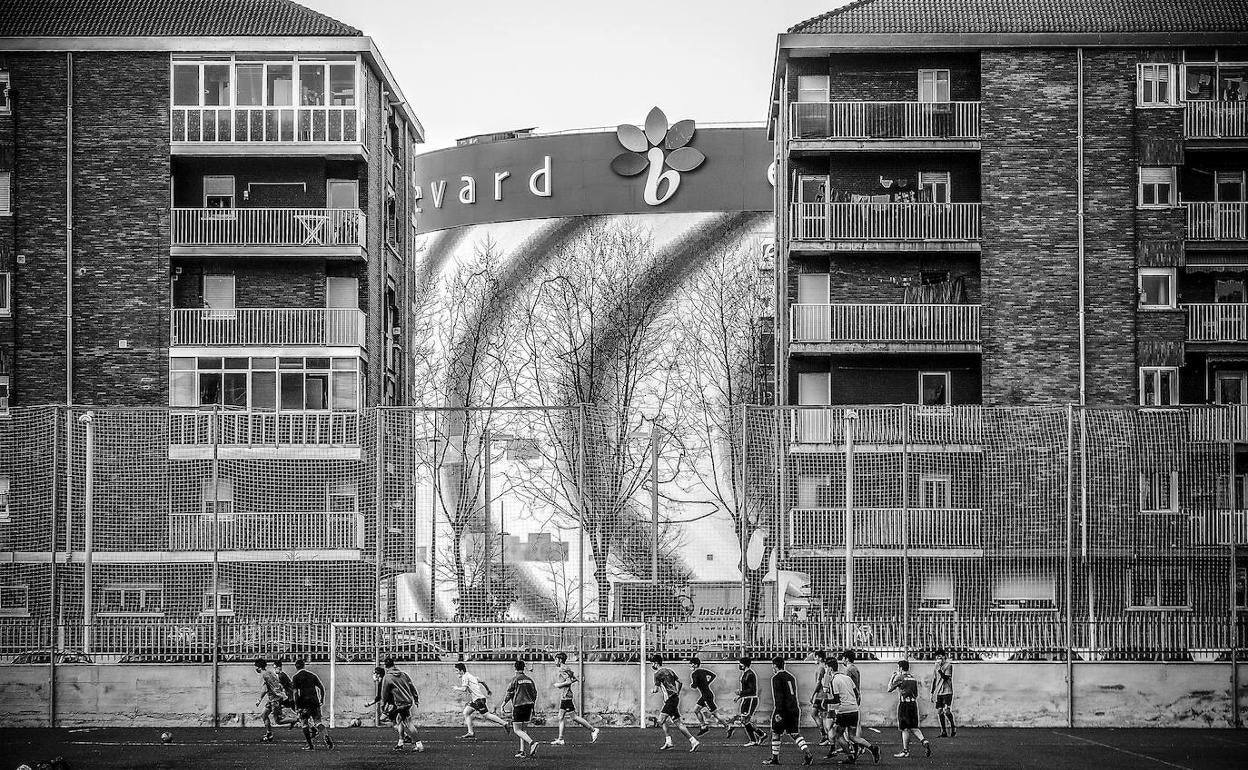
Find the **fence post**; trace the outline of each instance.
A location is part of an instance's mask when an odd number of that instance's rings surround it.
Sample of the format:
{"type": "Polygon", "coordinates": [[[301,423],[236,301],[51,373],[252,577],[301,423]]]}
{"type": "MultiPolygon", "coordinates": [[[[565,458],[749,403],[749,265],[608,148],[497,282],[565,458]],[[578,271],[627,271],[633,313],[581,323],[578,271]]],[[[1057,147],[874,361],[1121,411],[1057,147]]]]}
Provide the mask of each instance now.
{"type": "Polygon", "coordinates": [[[740,481],[737,499],[739,538],[741,616],[740,621],[740,656],[747,656],[747,636],[748,630],[747,621],[748,599],[747,571],[748,567],[747,550],[747,532],[749,528],[748,511],[748,431],[748,405],[741,405],[740,481]]]}
{"type": "Polygon", "coordinates": [[[585,582],[584,567],[586,504],[585,477],[585,436],[586,410],[585,403],[580,403],[577,412],[577,454],[576,485],[578,500],[578,600],[579,607],[578,618],[580,622],[585,622],[585,582]]]}
{"type": "Polygon", "coordinates": [[[58,646],[56,642],[57,630],[57,550],[59,485],[58,481],[59,459],[59,432],[60,422],[59,407],[54,407],[52,414],[52,428],[51,432],[53,447],[51,478],[51,524],[49,577],[50,581],[48,626],[49,634],[48,646],[49,656],[48,689],[48,719],[49,727],[56,728],[56,664],[55,657],[58,646]]]}
{"type": "Polygon", "coordinates": [[[85,471],[84,494],[84,572],[83,581],[84,601],[83,624],[83,653],[88,656],[92,653],[93,598],[92,574],[93,554],[93,535],[94,471],[94,436],[93,413],[89,411],[76,418],[85,424],[85,471]]]}
{"type": "Polygon", "coordinates": [[[908,658],[910,637],[910,591],[909,533],[910,499],[909,468],[910,442],[910,405],[901,405],[902,429],[902,466],[901,471],[902,499],[902,617],[901,652],[903,659],[908,658]]]}
{"type": "Polygon", "coordinates": [[[650,502],[652,522],[651,575],[651,582],[657,586],[659,582],[658,567],[659,533],[659,462],[659,433],[660,427],[657,416],[652,423],[650,437],[650,453],[651,498],[650,502]]]}
{"type": "Polygon", "coordinates": [[[1231,672],[1231,708],[1232,726],[1237,728],[1242,726],[1239,705],[1239,694],[1240,684],[1238,658],[1239,639],[1237,598],[1236,593],[1237,548],[1238,528],[1235,515],[1235,433],[1233,427],[1236,416],[1234,405],[1227,405],[1227,453],[1228,457],[1227,484],[1229,520],[1229,571],[1230,575],[1229,608],[1230,635],[1229,644],[1231,672]]]}
{"type": "Polygon", "coordinates": [[[638,725],[639,729],[646,729],[646,710],[645,705],[647,692],[646,687],[647,647],[647,629],[644,613],[641,618],[640,637],[639,678],[638,725]]]}
{"type": "Polygon", "coordinates": [[[845,649],[851,649],[854,645],[853,623],[854,619],[854,547],[855,543],[853,522],[854,512],[854,433],[858,416],[856,410],[846,408],[844,415],[845,487],[844,547],[845,559],[845,618],[844,641],[845,649]]]}
{"type": "Polygon", "coordinates": [[[1074,457],[1073,442],[1073,405],[1067,404],[1066,467],[1066,507],[1065,590],[1066,620],[1065,634],[1067,693],[1067,727],[1074,727],[1073,638],[1073,501],[1073,461],[1074,457]]]}
{"type": "Polygon", "coordinates": [[[211,459],[210,481],[212,492],[213,507],[212,520],[212,575],[211,579],[212,625],[212,669],[211,673],[212,685],[212,724],[214,728],[219,727],[219,698],[220,602],[219,569],[219,454],[220,432],[220,405],[214,405],[210,427],[211,459]]]}
{"type": "MultiPolygon", "coordinates": [[[[383,623],[382,580],[382,560],[384,556],[383,540],[385,531],[384,479],[385,475],[384,440],[385,409],[378,407],[375,412],[375,496],[375,571],[374,600],[376,604],[374,622],[383,623]]],[[[377,641],[376,659],[380,659],[380,633],[374,637],[377,641]]]]}

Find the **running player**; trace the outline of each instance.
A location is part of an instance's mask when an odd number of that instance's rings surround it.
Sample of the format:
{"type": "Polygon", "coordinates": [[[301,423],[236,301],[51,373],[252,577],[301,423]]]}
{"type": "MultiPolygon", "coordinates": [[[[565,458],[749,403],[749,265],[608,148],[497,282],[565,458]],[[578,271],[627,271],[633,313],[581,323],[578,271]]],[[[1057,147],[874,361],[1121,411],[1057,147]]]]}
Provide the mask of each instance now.
{"type": "Polygon", "coordinates": [[[770,765],[779,765],[781,737],[789,734],[803,754],[803,765],[810,765],[814,762],[807,743],[800,731],[801,710],[797,690],[796,681],[792,674],[785,670],[785,661],[783,657],[777,656],[772,660],[773,672],[771,683],[774,707],[772,720],[771,757],[763,764],[770,765]]]}
{"type": "Polygon", "coordinates": [[[557,679],[554,686],[560,695],[560,712],[558,730],[558,737],[550,744],[560,746],[565,745],[564,734],[566,722],[569,720],[591,731],[591,743],[595,743],[600,731],[577,713],[572,693],[572,687],[578,680],[575,674],[567,665],[567,656],[565,652],[560,652],[555,655],[557,679]]]}
{"type": "MultiPolygon", "coordinates": [[[[856,656],[853,649],[846,649],[839,653],[837,658],[838,668],[850,677],[854,685],[856,697],[858,701],[860,714],[862,701],[860,678],[860,672],[855,662],[856,656]]],[[[855,728],[855,734],[856,738],[862,738],[862,725],[860,719],[858,724],[855,728]]]]}
{"type": "Polygon", "coordinates": [[[273,740],[272,728],[274,723],[281,725],[291,724],[282,719],[282,703],[285,698],[285,692],[276,673],[268,669],[267,662],[261,658],[254,660],[255,671],[261,676],[262,688],[260,696],[256,702],[256,706],[260,707],[263,701],[262,719],[266,729],[261,739],[263,743],[273,740]]]}
{"type": "Polygon", "coordinates": [[[516,660],[514,666],[516,673],[507,690],[504,706],[508,703],[512,703],[512,730],[520,741],[520,750],[515,756],[519,758],[535,756],[539,742],[534,741],[525,729],[532,718],[532,713],[537,694],[536,685],[525,671],[526,666],[524,660],[516,660]],[[526,753],[526,742],[529,748],[526,753]]]}
{"type": "Polygon", "coordinates": [[[655,654],[650,657],[651,667],[654,671],[654,685],[652,692],[663,692],[664,702],[659,715],[659,724],[665,736],[665,741],[659,750],[666,751],[675,749],[668,726],[674,726],[690,740],[690,752],[696,751],[700,743],[684,725],[680,718],[679,697],[683,685],[673,670],[664,666],[662,656],[655,654]]]}
{"type": "Polygon", "coordinates": [[[418,739],[412,710],[419,704],[419,695],[409,676],[396,668],[393,658],[386,658],[383,662],[385,672],[381,684],[381,700],[383,708],[391,717],[399,739],[393,750],[400,751],[405,748],[405,739],[413,739],[415,750],[419,752],[424,750],[423,742],[418,739]]]}
{"type": "Polygon", "coordinates": [[[325,690],[318,676],[305,669],[305,661],[299,658],[295,663],[296,672],[292,680],[293,704],[302,727],[306,743],[305,750],[314,750],[313,738],[322,730],[326,747],[331,750],[334,745],[328,730],[324,724],[321,707],[324,700],[325,690]]]}
{"type": "Polygon", "coordinates": [[[718,717],[716,701],[711,685],[716,678],[714,673],[702,667],[700,658],[695,656],[689,659],[691,670],[691,685],[699,694],[699,699],[695,706],[695,714],[700,726],[697,735],[701,736],[708,732],[710,728],[707,723],[707,718],[713,719],[717,726],[724,727],[724,722],[718,717]]]}
{"type": "Polygon", "coordinates": [[[825,674],[828,670],[826,659],[826,652],[822,650],[815,650],[814,655],[817,664],[816,675],[816,682],[811,700],[812,715],[821,735],[820,746],[829,745],[830,741],[825,723],[826,719],[828,694],[824,686],[825,674]]]}
{"type": "Polygon", "coordinates": [[[953,690],[953,665],[946,650],[940,648],[936,653],[936,662],[934,667],[931,688],[931,699],[935,704],[941,727],[940,737],[956,737],[956,728],[952,710],[953,690]],[[946,733],[946,722],[949,727],[946,733]]]}
{"type": "MultiPolygon", "coordinates": [[[[839,764],[852,764],[857,761],[852,752],[855,745],[872,754],[874,762],[878,764],[880,755],[879,748],[857,735],[859,719],[858,691],[849,675],[839,670],[837,660],[831,660],[830,664],[833,672],[831,705],[835,708],[835,721],[834,744],[840,745],[846,756],[839,764]]],[[[830,751],[826,758],[830,758],[834,752],[830,751]]]]}
{"type": "Polygon", "coordinates": [[[743,747],[757,746],[762,744],[763,733],[753,725],[752,720],[758,704],[757,678],[752,669],[752,660],[748,657],[741,657],[738,662],[741,673],[736,698],[739,708],[739,713],[728,724],[726,736],[730,739],[737,725],[743,726],[750,740],[743,747]]]}
{"type": "Polygon", "coordinates": [[[492,694],[488,685],[466,670],[466,665],[460,662],[453,665],[460,678],[460,684],[452,688],[469,694],[469,702],[463,707],[462,716],[467,732],[459,737],[463,739],[475,739],[474,721],[477,716],[486,721],[490,722],[510,731],[510,723],[490,711],[488,705],[488,697],[492,694]]]}
{"type": "Polygon", "coordinates": [[[889,683],[889,692],[897,691],[899,696],[897,712],[897,722],[901,735],[901,751],[893,756],[900,758],[909,757],[909,738],[912,733],[921,742],[926,756],[931,757],[931,745],[919,728],[919,717],[917,705],[917,698],[919,690],[919,681],[909,672],[909,662],[903,659],[898,661],[897,669],[889,683]]]}

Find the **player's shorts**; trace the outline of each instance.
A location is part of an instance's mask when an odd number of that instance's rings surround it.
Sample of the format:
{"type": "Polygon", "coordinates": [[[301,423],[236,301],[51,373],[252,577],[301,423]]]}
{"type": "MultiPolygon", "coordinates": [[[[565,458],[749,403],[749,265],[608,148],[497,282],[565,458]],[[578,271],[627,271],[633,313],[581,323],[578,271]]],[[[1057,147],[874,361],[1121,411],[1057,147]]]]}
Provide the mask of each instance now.
{"type": "Polygon", "coordinates": [[[320,704],[312,703],[297,705],[296,712],[300,720],[320,723],[323,719],[320,704]]]}
{"type": "Polygon", "coordinates": [[[851,712],[837,712],[835,716],[835,726],[839,728],[850,729],[856,729],[859,722],[859,711],[851,712]]]}
{"type": "Polygon", "coordinates": [[[716,701],[714,694],[709,692],[701,695],[696,705],[697,708],[705,708],[714,713],[717,709],[716,701]]]}
{"type": "Polygon", "coordinates": [[[748,718],[753,716],[758,706],[758,700],[757,696],[743,696],[739,702],[739,714],[748,718]]]}
{"type": "Polygon", "coordinates": [[[938,709],[951,707],[953,697],[953,693],[946,693],[936,695],[936,706],[938,709]]]}
{"type": "Polygon", "coordinates": [[[899,730],[916,729],[919,727],[919,715],[916,701],[910,701],[901,701],[898,706],[897,715],[897,722],[899,730]]]}
{"type": "Polygon", "coordinates": [[[678,694],[673,694],[666,699],[663,705],[660,714],[676,719],[680,719],[679,702],[679,698],[678,694]]]}
{"type": "Polygon", "coordinates": [[[576,712],[574,701],[571,697],[566,697],[560,700],[559,708],[561,712],[576,712]]]}
{"type": "Polygon", "coordinates": [[[817,712],[825,712],[829,710],[829,703],[827,699],[823,698],[817,698],[812,702],[813,709],[817,712]]]}
{"type": "Polygon", "coordinates": [[[407,705],[394,707],[390,712],[390,716],[392,721],[397,724],[408,721],[411,716],[412,705],[407,705]]]}
{"type": "Polygon", "coordinates": [[[800,729],[800,711],[794,710],[774,711],[772,719],[772,731],[774,735],[797,734],[800,729]]]}
{"type": "Polygon", "coordinates": [[[481,714],[487,714],[489,711],[487,702],[485,698],[479,698],[473,700],[467,704],[467,707],[481,714]]]}
{"type": "Polygon", "coordinates": [[[523,705],[517,705],[513,706],[512,717],[511,721],[514,723],[527,723],[532,719],[533,704],[525,704],[523,705]]]}

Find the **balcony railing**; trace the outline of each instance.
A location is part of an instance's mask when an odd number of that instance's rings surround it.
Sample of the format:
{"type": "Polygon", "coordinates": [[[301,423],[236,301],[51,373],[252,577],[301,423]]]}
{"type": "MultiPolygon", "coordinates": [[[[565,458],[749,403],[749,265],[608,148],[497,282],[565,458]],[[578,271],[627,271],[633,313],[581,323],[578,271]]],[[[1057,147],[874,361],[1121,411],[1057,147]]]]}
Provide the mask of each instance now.
{"type": "MultiPolygon", "coordinates": [[[[318,549],[357,549],[363,546],[363,529],[357,513],[342,512],[217,513],[215,548],[222,550],[295,550],[318,549]]],[[[196,513],[176,513],[169,516],[169,549],[178,551],[212,550],[214,546],[214,522],[212,514],[196,513]]]]}
{"type": "MultiPolygon", "coordinates": [[[[919,406],[852,407],[857,416],[855,423],[855,440],[857,444],[898,445],[905,443],[916,445],[967,445],[980,443],[982,439],[982,408],[974,405],[937,407],[919,406]]],[[[798,407],[793,414],[792,433],[794,442],[841,445],[844,441],[845,407],[812,407],[798,407]]]]}
{"type": "Polygon", "coordinates": [[[365,315],[361,310],[312,308],[239,308],[235,309],[176,309],[172,311],[170,344],[177,346],[235,346],[258,345],[291,346],[297,345],[318,346],[365,346],[365,315]]]}
{"type": "Polygon", "coordinates": [[[980,305],[922,304],[797,304],[792,309],[792,342],[931,343],[978,343],[980,339],[980,305]]]}
{"type": "Polygon", "coordinates": [[[843,240],[922,241],[978,241],[980,237],[980,203],[827,203],[792,203],[791,216],[791,237],[796,240],[815,241],[843,240]]]}
{"type": "MultiPolygon", "coordinates": [[[[905,548],[981,548],[980,509],[915,508],[907,510],[899,508],[862,508],[854,510],[854,547],[860,548],[900,549],[905,548]]],[[[789,515],[789,546],[801,548],[843,548],[845,544],[845,509],[792,509],[789,515]]]]}
{"type": "Polygon", "coordinates": [[[1188,240],[1209,241],[1244,240],[1248,237],[1248,203],[1240,202],[1186,202],[1185,205],[1187,213],[1187,236],[1188,240]]]}
{"type": "Polygon", "coordinates": [[[282,247],[328,247],[365,246],[367,229],[365,212],[353,209],[296,208],[173,208],[172,213],[172,246],[282,247]]]}
{"type": "Polygon", "coordinates": [[[210,446],[214,444],[233,447],[279,447],[292,446],[359,447],[359,412],[328,412],[219,411],[189,410],[170,413],[170,444],[210,446]]]}
{"type": "Polygon", "coordinates": [[[792,104],[791,140],[977,140],[980,135],[980,105],[978,101],[936,103],[911,102],[838,101],[834,102],[800,102],[792,104]]]}
{"type": "Polygon", "coordinates": [[[1188,101],[1184,108],[1184,125],[1186,137],[1196,139],[1236,138],[1248,138],[1248,101],[1188,101]]]}
{"type": "Polygon", "coordinates": [[[1183,305],[1187,315],[1187,342],[1248,342],[1248,303],[1195,303],[1183,305]]]}
{"type": "Polygon", "coordinates": [[[360,143],[360,108],[355,106],[323,106],[191,107],[173,106],[171,110],[171,141],[197,143],[360,143]]]}
{"type": "Polygon", "coordinates": [[[1248,405],[1233,404],[1231,405],[1195,405],[1179,407],[1187,414],[1188,434],[1192,441],[1205,443],[1248,442],[1248,405]]]}

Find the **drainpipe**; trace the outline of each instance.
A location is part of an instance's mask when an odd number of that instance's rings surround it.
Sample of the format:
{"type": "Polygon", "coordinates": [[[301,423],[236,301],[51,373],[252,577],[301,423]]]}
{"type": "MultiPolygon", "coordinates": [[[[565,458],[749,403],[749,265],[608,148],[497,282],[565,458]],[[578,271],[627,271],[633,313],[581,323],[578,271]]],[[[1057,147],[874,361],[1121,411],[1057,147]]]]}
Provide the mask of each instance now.
{"type": "Polygon", "coordinates": [[[66,405],[73,405],[73,258],[72,254],[73,240],[73,107],[73,52],[66,52],[66,76],[67,80],[66,101],[66,140],[65,195],[66,227],[65,252],[66,307],[65,312],[66,381],[66,405]]]}
{"type": "Polygon", "coordinates": [[[1077,53],[1077,241],[1078,279],[1079,370],[1079,380],[1078,393],[1080,406],[1086,406],[1086,360],[1085,253],[1084,230],[1085,219],[1084,196],[1084,105],[1083,85],[1084,71],[1083,48],[1078,48],[1077,53]]]}
{"type": "MultiPolygon", "coordinates": [[[[1079,373],[1078,398],[1080,409],[1080,467],[1081,479],[1080,490],[1081,552],[1088,598],[1089,624],[1093,623],[1093,593],[1092,570],[1088,558],[1087,540],[1088,524],[1086,410],[1086,315],[1085,296],[1086,286],[1084,228],[1085,220],[1084,197],[1084,52],[1082,47],[1076,50],[1077,60],[1077,81],[1076,85],[1077,117],[1076,153],[1077,157],[1077,245],[1078,281],[1079,373]]],[[[1068,605],[1067,684],[1067,714],[1068,726],[1073,727],[1075,718],[1073,653],[1070,648],[1070,624],[1073,613],[1068,605]]],[[[1088,643],[1089,649],[1096,646],[1096,633],[1091,633],[1088,643]]],[[[1068,527],[1067,552],[1071,550],[1070,534],[1068,527]]],[[[1072,573],[1068,568],[1067,583],[1071,581],[1072,573]]]]}

